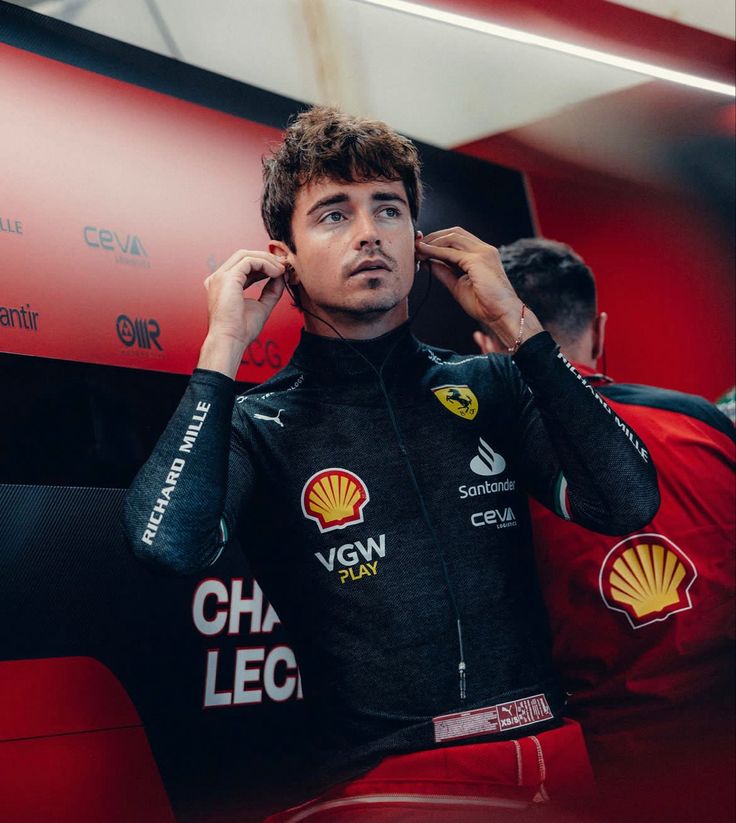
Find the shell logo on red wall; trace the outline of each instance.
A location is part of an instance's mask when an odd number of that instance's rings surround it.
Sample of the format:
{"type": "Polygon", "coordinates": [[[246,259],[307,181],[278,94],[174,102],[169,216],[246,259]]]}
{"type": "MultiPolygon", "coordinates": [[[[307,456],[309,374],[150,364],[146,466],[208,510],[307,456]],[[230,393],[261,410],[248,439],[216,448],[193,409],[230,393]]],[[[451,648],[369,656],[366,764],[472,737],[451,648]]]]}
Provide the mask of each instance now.
{"type": "Polygon", "coordinates": [[[343,468],[330,468],[315,473],[305,484],[302,491],[302,509],[305,517],[314,520],[322,533],[343,528],[354,523],[363,522],[363,509],[370,499],[366,485],[357,475],[343,468]]]}
{"type": "Polygon", "coordinates": [[[692,608],[690,589],[697,576],[697,571],[693,563],[679,547],[663,535],[646,533],[630,536],[613,547],[604,560],[599,577],[599,587],[602,598],[607,608],[624,613],[634,629],[665,620],[672,615],[692,608]]]}

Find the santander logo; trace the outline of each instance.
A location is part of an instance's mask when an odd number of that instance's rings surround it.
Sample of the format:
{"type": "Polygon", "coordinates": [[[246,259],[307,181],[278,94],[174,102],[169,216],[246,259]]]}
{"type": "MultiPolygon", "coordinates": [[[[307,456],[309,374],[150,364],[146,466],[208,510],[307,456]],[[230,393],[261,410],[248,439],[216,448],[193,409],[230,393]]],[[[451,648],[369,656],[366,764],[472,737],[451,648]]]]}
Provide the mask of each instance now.
{"type": "Polygon", "coordinates": [[[483,438],[479,438],[478,454],[474,456],[470,463],[470,467],[473,472],[481,476],[493,476],[502,473],[506,467],[506,462],[503,456],[493,451],[491,447],[483,438]]]}

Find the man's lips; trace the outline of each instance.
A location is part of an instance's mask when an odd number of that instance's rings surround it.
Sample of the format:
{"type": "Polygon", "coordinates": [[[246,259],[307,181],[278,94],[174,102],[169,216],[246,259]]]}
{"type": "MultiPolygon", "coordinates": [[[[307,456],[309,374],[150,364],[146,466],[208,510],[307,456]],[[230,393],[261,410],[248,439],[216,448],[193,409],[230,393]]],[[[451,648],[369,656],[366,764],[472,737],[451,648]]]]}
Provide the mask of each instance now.
{"type": "Polygon", "coordinates": [[[391,267],[385,260],[375,259],[370,259],[362,262],[349,272],[349,276],[351,277],[358,274],[385,271],[391,271],[391,267]]]}

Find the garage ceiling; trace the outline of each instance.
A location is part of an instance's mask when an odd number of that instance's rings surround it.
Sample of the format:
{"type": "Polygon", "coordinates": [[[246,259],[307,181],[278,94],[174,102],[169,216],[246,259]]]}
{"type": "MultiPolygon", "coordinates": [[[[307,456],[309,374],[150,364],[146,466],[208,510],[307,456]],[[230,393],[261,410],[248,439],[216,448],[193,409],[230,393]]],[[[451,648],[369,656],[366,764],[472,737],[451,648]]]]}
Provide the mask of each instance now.
{"type": "Polygon", "coordinates": [[[174,0],[28,0],[17,5],[259,87],[306,102],[334,103],[355,114],[383,119],[411,137],[445,148],[485,146],[487,156],[503,135],[516,135],[546,155],[619,174],[646,178],[656,173],[657,142],[692,132],[693,121],[702,121],[709,130],[733,101],[734,6],[727,0],[556,0],[440,0],[410,3],[394,0],[174,0]],[[701,89],[654,77],[639,65],[611,65],[621,57],[720,83],[721,87],[701,89]],[[593,50],[582,55],[567,53],[567,45],[593,50]],[[614,139],[619,126],[623,139],[614,139]]]}

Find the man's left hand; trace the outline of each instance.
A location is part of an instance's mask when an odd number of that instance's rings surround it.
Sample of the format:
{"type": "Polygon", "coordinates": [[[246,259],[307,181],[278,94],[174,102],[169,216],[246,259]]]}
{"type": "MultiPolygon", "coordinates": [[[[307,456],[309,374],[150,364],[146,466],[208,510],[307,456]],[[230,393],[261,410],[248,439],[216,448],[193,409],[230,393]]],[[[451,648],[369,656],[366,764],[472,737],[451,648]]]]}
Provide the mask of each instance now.
{"type": "MultiPolygon", "coordinates": [[[[507,347],[513,347],[519,335],[522,304],[510,283],[502,266],[498,250],[460,227],[455,227],[434,232],[416,241],[417,258],[429,262],[432,274],[443,283],[463,309],[481,325],[491,329],[507,347]]],[[[523,341],[543,330],[534,314],[527,307],[525,314],[523,341]]]]}

